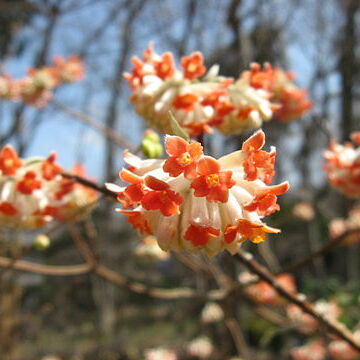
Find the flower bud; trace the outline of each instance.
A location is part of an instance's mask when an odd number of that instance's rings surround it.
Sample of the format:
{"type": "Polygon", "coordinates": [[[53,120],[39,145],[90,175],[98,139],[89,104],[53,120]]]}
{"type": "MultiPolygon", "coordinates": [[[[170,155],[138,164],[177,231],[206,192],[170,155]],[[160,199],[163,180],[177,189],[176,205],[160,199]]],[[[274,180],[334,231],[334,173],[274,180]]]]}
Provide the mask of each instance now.
{"type": "Polygon", "coordinates": [[[37,250],[41,251],[45,250],[49,247],[51,243],[50,239],[47,235],[43,234],[40,234],[36,236],[34,240],[34,246],[37,250]]]}
{"type": "Polygon", "coordinates": [[[141,144],[142,151],[147,158],[157,158],[161,157],[163,153],[163,149],[161,144],[160,143],[160,138],[158,134],[152,130],[149,129],[144,132],[144,137],[141,144]]]}

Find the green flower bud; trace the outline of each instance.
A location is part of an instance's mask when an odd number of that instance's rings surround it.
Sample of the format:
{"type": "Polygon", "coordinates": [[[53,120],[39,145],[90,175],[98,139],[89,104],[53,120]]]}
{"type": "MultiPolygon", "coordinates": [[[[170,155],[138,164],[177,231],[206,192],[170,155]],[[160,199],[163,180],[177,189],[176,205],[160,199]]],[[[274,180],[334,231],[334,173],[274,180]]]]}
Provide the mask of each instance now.
{"type": "Polygon", "coordinates": [[[43,234],[40,234],[36,236],[34,240],[34,245],[37,250],[42,251],[47,249],[50,245],[51,244],[50,239],[47,235],[43,234]]]}
{"type": "Polygon", "coordinates": [[[144,137],[141,144],[141,148],[144,155],[148,158],[157,158],[161,157],[163,153],[163,149],[161,144],[160,143],[160,139],[159,135],[155,132],[151,130],[146,130],[144,134],[144,137]]]}

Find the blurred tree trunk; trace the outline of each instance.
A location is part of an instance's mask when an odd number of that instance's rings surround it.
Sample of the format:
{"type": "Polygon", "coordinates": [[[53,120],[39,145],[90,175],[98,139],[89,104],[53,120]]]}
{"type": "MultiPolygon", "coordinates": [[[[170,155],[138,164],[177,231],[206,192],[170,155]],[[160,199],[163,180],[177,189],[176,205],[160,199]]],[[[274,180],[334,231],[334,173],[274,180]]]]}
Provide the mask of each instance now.
{"type": "Polygon", "coordinates": [[[353,110],[355,97],[354,94],[355,82],[358,75],[358,60],[356,55],[356,51],[358,32],[356,21],[356,17],[359,12],[360,6],[359,0],[349,0],[343,1],[344,11],[344,29],[340,41],[341,46],[340,51],[340,60],[339,67],[341,79],[342,94],[341,97],[341,141],[349,140],[349,136],[352,131],[358,128],[357,124],[354,123],[355,118],[353,110]]]}

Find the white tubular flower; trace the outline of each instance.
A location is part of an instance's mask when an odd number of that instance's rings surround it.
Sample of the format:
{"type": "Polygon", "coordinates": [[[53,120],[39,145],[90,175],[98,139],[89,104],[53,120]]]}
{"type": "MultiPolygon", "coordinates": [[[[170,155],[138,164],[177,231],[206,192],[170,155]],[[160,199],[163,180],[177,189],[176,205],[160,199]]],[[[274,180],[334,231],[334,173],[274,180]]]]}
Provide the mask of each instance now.
{"type": "Polygon", "coordinates": [[[213,127],[225,134],[237,134],[249,129],[256,129],[260,127],[263,121],[268,121],[272,118],[273,110],[279,107],[269,101],[271,95],[266,89],[256,89],[250,86],[244,78],[234,82],[233,78],[222,77],[217,75],[218,67],[212,67],[205,76],[206,68],[203,64],[203,56],[199,51],[181,59],[181,70],[176,69],[173,57],[170,51],[158,56],[151,47],[144,52],[143,59],[133,58],[133,68],[131,74],[127,73],[123,76],[129,81],[133,93],[130,99],[137,113],[143,117],[150,125],[160,131],[167,133],[172,131],[168,114],[170,110],[181,125],[191,137],[195,137],[205,132],[211,132],[213,127]]]}
{"type": "Polygon", "coordinates": [[[189,143],[181,138],[174,136],[166,136],[166,151],[171,156],[166,160],[142,160],[126,151],[125,160],[131,167],[120,172],[120,178],[131,185],[123,187],[108,183],[108,188],[118,194],[118,199],[125,208],[118,211],[128,216],[128,221],[143,234],[155,235],[160,247],[164,250],[180,251],[184,250],[194,253],[202,250],[211,257],[224,250],[235,253],[242,242],[248,239],[255,243],[264,241],[267,233],[279,233],[278,229],[270,228],[261,219],[281,209],[276,201],[278,196],[287,191],[290,185],[286,182],[278,185],[268,186],[274,174],[275,148],[268,153],[262,150],[266,137],[262,131],[258,131],[243,144],[242,150],[223,157],[218,160],[203,155],[202,146],[197,142],[189,143]]]}

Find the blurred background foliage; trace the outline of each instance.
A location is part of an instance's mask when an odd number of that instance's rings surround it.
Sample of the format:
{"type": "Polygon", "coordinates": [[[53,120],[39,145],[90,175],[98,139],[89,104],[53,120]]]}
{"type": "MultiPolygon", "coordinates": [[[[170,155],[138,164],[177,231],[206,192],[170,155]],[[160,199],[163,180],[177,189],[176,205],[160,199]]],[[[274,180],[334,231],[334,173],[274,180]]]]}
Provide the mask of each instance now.
{"type": "MultiPolygon", "coordinates": [[[[131,0],[0,0],[0,71],[21,77],[28,67],[49,64],[53,56],[77,54],[86,62],[87,77],[81,83],[58,89],[53,102],[42,110],[0,100],[0,144],[12,143],[22,155],[45,155],[54,149],[59,153],[61,163],[69,167],[79,160],[100,183],[114,179],[122,164],[121,149],[101,134],[71,115],[68,108],[89,115],[135,144],[140,144],[145,124],[134,112],[128,101],[129,89],[121,74],[130,68],[131,55],[140,55],[152,39],[158,52],[171,50],[177,59],[196,50],[203,52],[207,65],[219,64],[223,75],[236,76],[252,62],[269,62],[295,72],[300,86],[308,89],[314,106],[310,115],[289,124],[271,122],[264,127],[268,144],[278,147],[277,182],[289,179],[292,191],[283,197],[282,211],[271,219],[271,225],[282,227],[282,234],[259,246],[247,245],[248,250],[277,272],[329,240],[327,225],[332,218],[344,216],[353,205],[328,187],[322,167],[322,151],[327,145],[329,132],[339,141],[348,140],[352,130],[359,130],[360,98],[360,4],[358,0],[332,0],[324,1],[302,0],[131,0]],[[314,218],[300,220],[292,211],[299,201],[307,201],[315,209],[314,218]]],[[[234,353],[234,346],[224,326],[206,326],[198,320],[205,301],[165,301],[130,293],[91,275],[63,278],[17,273],[2,269],[0,276],[0,359],[30,360],[53,354],[63,359],[142,359],[144,349],[159,346],[171,347],[183,354],[186,343],[204,333],[213,339],[216,350],[211,358],[223,360],[234,353]]],[[[114,215],[112,203],[103,201],[87,221],[77,227],[87,237],[90,231],[93,245],[102,261],[125,276],[163,287],[192,286],[204,291],[214,287],[213,281],[193,273],[174,258],[158,263],[144,262],[136,258],[134,251],[138,237],[120,215],[114,215]]],[[[343,321],[352,328],[359,322],[359,286],[360,250],[358,243],[348,247],[339,247],[296,272],[297,287],[312,299],[335,298],[344,309],[343,321]]],[[[247,342],[256,349],[256,359],[286,359],[289,347],[302,343],[303,337],[290,329],[280,329],[249,310],[249,305],[239,297],[237,314],[247,342]]],[[[81,259],[71,244],[66,226],[56,230],[51,236],[51,245],[46,251],[31,253],[30,260],[52,264],[77,264],[81,259]]],[[[238,148],[244,136],[223,137],[218,134],[205,139],[213,154],[220,155],[238,148]]],[[[22,236],[1,229],[0,255],[13,255],[15,239],[22,236]]],[[[239,273],[239,267],[230,264],[227,254],[216,259],[228,273],[239,273]]]]}

